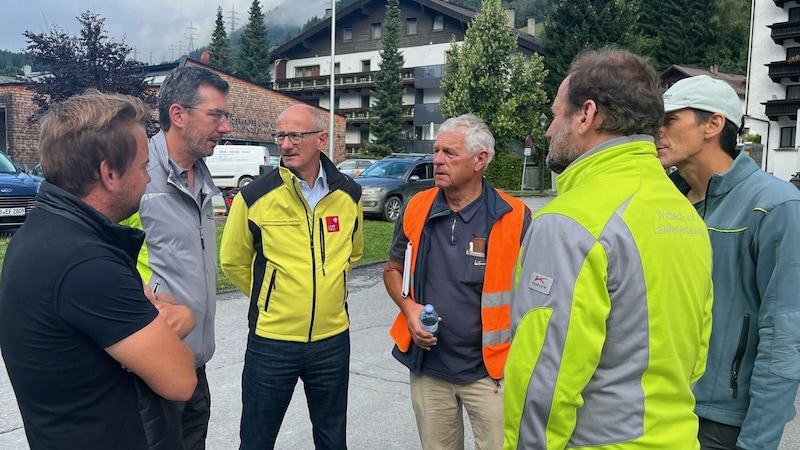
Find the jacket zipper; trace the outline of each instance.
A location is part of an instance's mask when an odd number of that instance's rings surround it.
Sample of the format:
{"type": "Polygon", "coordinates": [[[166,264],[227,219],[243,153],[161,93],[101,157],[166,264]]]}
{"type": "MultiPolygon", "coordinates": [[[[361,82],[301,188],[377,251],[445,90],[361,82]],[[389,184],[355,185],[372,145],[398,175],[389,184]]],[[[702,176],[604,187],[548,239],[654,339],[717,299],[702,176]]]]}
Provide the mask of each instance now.
{"type": "Polygon", "coordinates": [[[730,380],[730,386],[733,390],[732,394],[732,398],[737,398],[738,392],[738,382],[739,370],[747,345],[749,329],[750,314],[746,313],[743,320],[742,330],[740,334],[740,338],[732,364],[730,380]]]}
{"type": "Polygon", "coordinates": [[[316,308],[316,294],[317,290],[316,275],[315,243],[313,217],[313,210],[312,213],[312,218],[310,226],[309,224],[308,215],[309,213],[304,195],[298,191],[299,186],[296,180],[293,184],[294,191],[304,208],[306,215],[306,224],[308,228],[312,268],[311,272],[312,278],[312,303],[310,321],[308,333],[307,342],[311,342],[312,335],[313,331],[316,308]]]}
{"type": "Polygon", "coordinates": [[[325,250],[326,246],[325,245],[325,230],[322,218],[320,216],[319,220],[320,236],[320,250],[323,276],[326,276],[325,269],[326,252],[325,250]]]}
{"type": "Polygon", "coordinates": [[[269,286],[265,298],[264,311],[266,312],[267,311],[271,296],[276,284],[275,282],[276,278],[277,270],[273,270],[270,280],[269,286]]]}

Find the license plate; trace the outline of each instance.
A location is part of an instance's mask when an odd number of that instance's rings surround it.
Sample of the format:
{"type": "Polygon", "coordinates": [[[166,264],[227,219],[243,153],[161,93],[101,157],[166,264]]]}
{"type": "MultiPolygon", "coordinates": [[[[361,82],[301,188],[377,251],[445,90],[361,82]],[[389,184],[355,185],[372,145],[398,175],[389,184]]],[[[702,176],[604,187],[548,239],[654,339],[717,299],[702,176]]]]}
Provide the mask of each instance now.
{"type": "Polygon", "coordinates": [[[17,216],[24,216],[25,214],[26,208],[22,207],[18,208],[0,208],[0,217],[17,216]]]}

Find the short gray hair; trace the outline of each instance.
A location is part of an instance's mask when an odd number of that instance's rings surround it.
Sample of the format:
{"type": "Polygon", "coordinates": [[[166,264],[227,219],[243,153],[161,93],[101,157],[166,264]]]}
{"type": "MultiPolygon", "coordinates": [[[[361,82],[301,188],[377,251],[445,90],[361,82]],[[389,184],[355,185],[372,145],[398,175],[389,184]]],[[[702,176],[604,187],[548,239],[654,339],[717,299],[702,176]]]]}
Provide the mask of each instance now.
{"type": "Polygon", "coordinates": [[[448,119],[440,126],[439,133],[446,132],[461,132],[464,134],[465,146],[468,151],[473,155],[477,154],[480,150],[485,149],[488,153],[487,167],[492,160],[495,153],[495,139],[488,127],[481,119],[470,113],[448,119]]]}

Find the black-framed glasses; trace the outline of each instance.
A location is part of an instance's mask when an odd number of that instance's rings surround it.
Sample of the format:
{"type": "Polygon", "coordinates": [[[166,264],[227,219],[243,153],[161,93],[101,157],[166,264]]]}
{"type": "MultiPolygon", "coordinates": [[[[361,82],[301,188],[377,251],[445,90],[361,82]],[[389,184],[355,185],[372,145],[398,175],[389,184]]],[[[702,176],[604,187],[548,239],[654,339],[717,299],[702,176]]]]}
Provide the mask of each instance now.
{"type": "Polygon", "coordinates": [[[316,130],[318,131],[298,132],[285,132],[273,133],[272,135],[278,145],[283,144],[284,140],[288,137],[290,142],[296,145],[301,143],[305,135],[321,133],[325,130],[316,130]]]}
{"type": "Polygon", "coordinates": [[[227,119],[230,123],[232,117],[232,113],[223,110],[217,109],[204,109],[190,106],[180,105],[184,108],[189,109],[204,110],[208,116],[215,120],[218,123],[222,123],[223,119],[227,119]]]}

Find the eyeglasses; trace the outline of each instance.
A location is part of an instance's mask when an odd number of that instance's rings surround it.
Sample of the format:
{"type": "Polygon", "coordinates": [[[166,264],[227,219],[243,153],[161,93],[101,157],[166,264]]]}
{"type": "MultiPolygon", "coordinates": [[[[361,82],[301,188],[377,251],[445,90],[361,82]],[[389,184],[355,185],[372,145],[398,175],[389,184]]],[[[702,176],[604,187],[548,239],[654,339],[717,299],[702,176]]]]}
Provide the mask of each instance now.
{"type": "MultiPolygon", "coordinates": [[[[218,109],[207,109],[205,111],[209,117],[210,117],[218,123],[222,123],[223,119],[228,119],[229,123],[233,115],[229,112],[218,109]]],[[[194,109],[201,110],[203,109],[190,106],[180,105],[184,108],[189,109],[194,109]]]]}
{"type": "Polygon", "coordinates": [[[288,137],[290,142],[296,145],[301,143],[305,135],[321,133],[325,130],[317,130],[319,131],[299,132],[287,132],[273,133],[272,135],[278,145],[283,144],[284,140],[288,137]]]}

